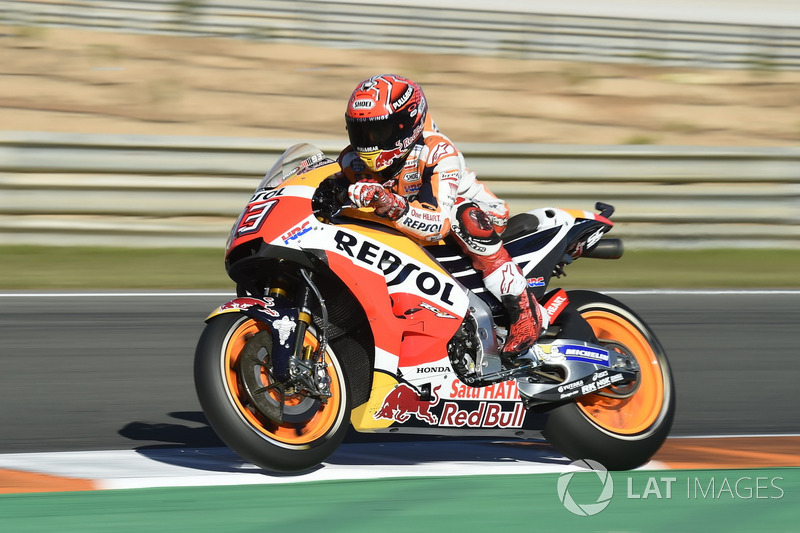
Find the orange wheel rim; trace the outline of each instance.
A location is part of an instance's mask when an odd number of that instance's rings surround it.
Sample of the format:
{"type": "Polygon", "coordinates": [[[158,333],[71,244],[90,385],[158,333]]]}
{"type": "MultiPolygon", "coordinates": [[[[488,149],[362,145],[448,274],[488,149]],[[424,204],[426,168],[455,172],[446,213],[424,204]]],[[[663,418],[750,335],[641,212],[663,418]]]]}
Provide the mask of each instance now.
{"type": "Polygon", "coordinates": [[[582,314],[591,326],[600,342],[611,341],[625,346],[635,358],[639,367],[639,380],[638,387],[632,396],[622,399],[612,398],[594,394],[587,395],[576,400],[576,404],[587,417],[600,427],[617,434],[632,435],[645,431],[655,423],[661,414],[664,402],[664,379],[661,365],[656,354],[643,334],[626,320],[615,314],[605,311],[590,311],[582,314]]]}
{"type": "MultiPolygon", "coordinates": [[[[246,342],[256,334],[267,329],[265,325],[254,320],[244,320],[232,333],[225,347],[225,372],[228,389],[235,404],[239,411],[252,427],[267,437],[292,446],[300,446],[307,445],[322,437],[335,425],[339,412],[342,395],[338,370],[326,352],[325,357],[330,383],[331,396],[326,403],[321,404],[320,408],[310,420],[299,424],[285,423],[280,424],[267,418],[249,405],[250,401],[238,371],[239,359],[246,342]]],[[[283,400],[287,406],[296,405],[305,398],[298,395],[287,395],[283,400]]],[[[310,332],[306,332],[304,345],[317,349],[318,341],[310,332]]],[[[270,384],[270,378],[265,370],[262,374],[262,383],[265,387],[270,384]]],[[[274,400],[280,400],[279,394],[271,393],[274,400]]]]}

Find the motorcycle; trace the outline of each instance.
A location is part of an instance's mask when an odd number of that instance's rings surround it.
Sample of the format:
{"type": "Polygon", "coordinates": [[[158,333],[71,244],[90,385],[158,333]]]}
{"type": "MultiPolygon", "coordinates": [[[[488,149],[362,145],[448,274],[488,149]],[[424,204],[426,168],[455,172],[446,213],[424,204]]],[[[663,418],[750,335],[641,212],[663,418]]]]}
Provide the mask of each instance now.
{"type": "Polygon", "coordinates": [[[565,266],[580,257],[615,259],[622,256],[622,241],[604,237],[611,228],[612,206],[597,202],[598,213],[547,207],[512,216],[501,238],[527,278],[530,294],[543,304],[551,323],[534,347],[512,362],[500,356],[509,325],[500,302],[485,289],[480,275],[454,241],[418,242],[348,204],[346,190],[329,178],[340,169],[336,162],[308,143],[290,147],[264,177],[234,225],[227,244],[225,267],[237,288],[237,296],[211,312],[195,351],[194,374],[197,396],[211,427],[235,453],[266,470],[298,473],[318,466],[337,449],[351,426],[359,433],[396,433],[546,440],[568,459],[593,459],[609,470],[627,470],[645,464],[668,437],[675,411],[675,390],[666,354],[648,325],[628,307],[607,295],[587,290],[548,289],[551,279],[563,275],[565,266]]]}

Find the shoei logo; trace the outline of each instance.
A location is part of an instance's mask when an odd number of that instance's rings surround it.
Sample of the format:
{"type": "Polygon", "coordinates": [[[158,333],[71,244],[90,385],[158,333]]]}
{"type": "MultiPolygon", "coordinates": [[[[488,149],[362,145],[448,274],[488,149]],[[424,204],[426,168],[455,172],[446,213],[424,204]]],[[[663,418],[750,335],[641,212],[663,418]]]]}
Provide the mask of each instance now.
{"type": "Polygon", "coordinates": [[[374,101],[367,99],[361,99],[353,101],[352,105],[353,109],[372,109],[375,105],[374,101]]]}
{"type": "Polygon", "coordinates": [[[598,462],[586,459],[575,461],[569,464],[582,469],[586,472],[567,472],[560,475],[557,485],[558,496],[565,508],[574,514],[581,516],[593,516],[604,510],[608,505],[613,495],[613,481],[611,476],[605,468],[598,462]],[[599,478],[599,485],[592,479],[588,482],[576,482],[570,487],[571,482],[575,476],[583,477],[585,481],[586,476],[599,478]],[[599,493],[595,500],[591,499],[599,493]],[[583,503],[588,499],[590,503],[583,503]]]}

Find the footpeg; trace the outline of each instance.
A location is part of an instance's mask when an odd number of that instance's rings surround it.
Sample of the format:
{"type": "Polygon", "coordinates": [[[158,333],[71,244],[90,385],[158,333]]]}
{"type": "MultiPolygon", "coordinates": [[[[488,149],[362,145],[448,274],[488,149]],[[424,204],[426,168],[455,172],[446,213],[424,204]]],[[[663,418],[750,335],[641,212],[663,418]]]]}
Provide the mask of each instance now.
{"type": "Polygon", "coordinates": [[[544,362],[544,353],[542,349],[538,344],[534,343],[530,348],[515,358],[513,361],[514,366],[519,367],[533,368],[541,366],[544,362]]]}

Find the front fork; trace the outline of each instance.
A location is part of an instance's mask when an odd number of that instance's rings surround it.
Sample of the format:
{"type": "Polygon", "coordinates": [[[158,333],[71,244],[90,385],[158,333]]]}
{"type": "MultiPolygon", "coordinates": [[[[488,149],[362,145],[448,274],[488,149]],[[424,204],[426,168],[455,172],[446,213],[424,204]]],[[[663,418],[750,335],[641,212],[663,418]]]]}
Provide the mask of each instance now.
{"type": "Polygon", "coordinates": [[[285,278],[278,278],[272,281],[264,301],[265,305],[252,305],[243,312],[249,317],[269,325],[273,337],[272,363],[271,374],[276,381],[304,391],[325,401],[330,397],[330,381],[324,356],[327,345],[327,310],[323,299],[313,280],[313,273],[301,268],[301,274],[306,282],[300,288],[296,301],[296,307],[290,307],[291,303],[288,298],[288,284],[285,278]],[[312,345],[305,345],[306,333],[312,322],[310,306],[314,296],[321,306],[323,321],[322,332],[316,351],[312,345]]]}

